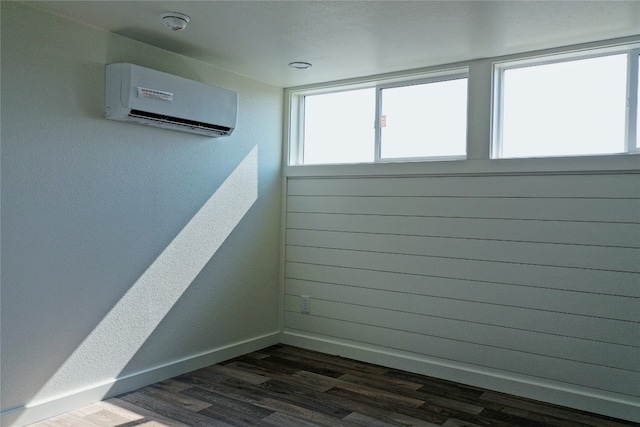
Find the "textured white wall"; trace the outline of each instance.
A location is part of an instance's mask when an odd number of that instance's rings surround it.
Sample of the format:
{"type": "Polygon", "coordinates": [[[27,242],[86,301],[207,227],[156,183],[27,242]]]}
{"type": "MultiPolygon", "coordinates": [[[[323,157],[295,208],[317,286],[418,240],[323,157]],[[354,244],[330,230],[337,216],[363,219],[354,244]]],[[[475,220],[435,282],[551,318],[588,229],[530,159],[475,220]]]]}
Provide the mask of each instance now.
{"type": "Polygon", "coordinates": [[[273,333],[278,329],[278,288],[282,90],[191,59],[37,11],[11,2],[2,2],[2,92],[1,227],[2,261],[1,360],[3,413],[117,379],[273,333]],[[239,92],[238,127],[231,137],[215,139],[104,119],[104,66],[116,62],[130,62],[239,92]]]}

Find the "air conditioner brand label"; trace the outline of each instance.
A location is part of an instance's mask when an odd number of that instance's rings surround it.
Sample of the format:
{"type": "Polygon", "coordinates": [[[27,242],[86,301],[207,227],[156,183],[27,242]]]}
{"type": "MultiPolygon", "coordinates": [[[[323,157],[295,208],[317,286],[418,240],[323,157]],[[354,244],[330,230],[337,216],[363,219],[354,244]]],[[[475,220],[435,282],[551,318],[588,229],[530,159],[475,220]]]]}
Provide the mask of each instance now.
{"type": "Polygon", "coordinates": [[[144,99],[153,99],[166,102],[173,102],[173,93],[146,88],[141,87],[137,87],[137,97],[144,99]]]}

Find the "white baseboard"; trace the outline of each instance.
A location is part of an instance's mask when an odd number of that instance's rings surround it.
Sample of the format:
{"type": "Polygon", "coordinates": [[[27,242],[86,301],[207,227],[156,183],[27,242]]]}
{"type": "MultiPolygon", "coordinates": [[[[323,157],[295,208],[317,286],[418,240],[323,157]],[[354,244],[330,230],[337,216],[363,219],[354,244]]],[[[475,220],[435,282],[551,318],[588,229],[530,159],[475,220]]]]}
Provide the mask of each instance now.
{"type": "Polygon", "coordinates": [[[236,357],[274,345],[279,343],[280,333],[276,332],[269,334],[224,346],[163,365],[155,367],[109,381],[93,385],[49,400],[31,403],[26,406],[3,411],[0,415],[0,425],[7,427],[15,427],[22,426],[55,416],[82,406],[88,405],[113,396],[137,389],[148,385],[236,357]]]}
{"type": "Polygon", "coordinates": [[[281,337],[281,343],[375,364],[457,382],[491,390],[515,395],[630,421],[640,422],[640,402],[622,397],[569,386],[522,376],[510,375],[496,371],[481,369],[476,367],[448,362],[399,351],[391,351],[387,349],[364,345],[342,340],[333,340],[306,334],[284,331],[281,337]]]}

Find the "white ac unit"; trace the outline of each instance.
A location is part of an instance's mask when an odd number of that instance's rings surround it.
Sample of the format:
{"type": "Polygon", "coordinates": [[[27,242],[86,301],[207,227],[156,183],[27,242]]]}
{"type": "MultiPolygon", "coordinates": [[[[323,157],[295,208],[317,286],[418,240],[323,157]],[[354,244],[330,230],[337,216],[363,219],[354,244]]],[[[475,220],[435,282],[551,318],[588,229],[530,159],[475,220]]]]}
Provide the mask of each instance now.
{"type": "Polygon", "coordinates": [[[212,137],[228,136],[232,133],[236,125],[238,97],[237,93],[184,78],[127,63],[118,63],[106,65],[106,118],[114,120],[125,121],[204,135],[212,137]]]}

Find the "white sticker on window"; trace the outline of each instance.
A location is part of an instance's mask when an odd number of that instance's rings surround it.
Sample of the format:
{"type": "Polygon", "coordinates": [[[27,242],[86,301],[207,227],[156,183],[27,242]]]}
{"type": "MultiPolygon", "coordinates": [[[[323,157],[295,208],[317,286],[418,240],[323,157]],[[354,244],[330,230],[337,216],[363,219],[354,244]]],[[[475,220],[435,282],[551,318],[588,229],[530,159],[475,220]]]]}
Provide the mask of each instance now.
{"type": "Polygon", "coordinates": [[[159,101],[172,102],[173,100],[173,93],[146,88],[141,87],[137,87],[137,97],[139,98],[161,100],[159,101]]]}

